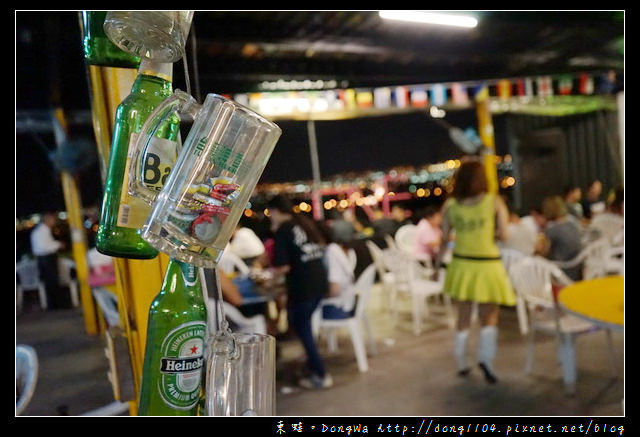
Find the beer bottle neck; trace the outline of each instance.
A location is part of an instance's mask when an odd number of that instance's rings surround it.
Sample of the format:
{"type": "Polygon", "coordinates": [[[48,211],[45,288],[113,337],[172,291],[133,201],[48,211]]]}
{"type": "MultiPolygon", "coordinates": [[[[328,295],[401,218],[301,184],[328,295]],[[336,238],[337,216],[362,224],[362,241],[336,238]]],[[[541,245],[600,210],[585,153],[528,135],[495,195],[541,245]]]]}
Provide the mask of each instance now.
{"type": "Polygon", "coordinates": [[[173,63],[163,63],[151,60],[147,58],[143,58],[141,61],[140,66],[138,70],[138,75],[153,76],[158,77],[167,81],[172,82],[173,63]]]}
{"type": "Polygon", "coordinates": [[[166,292],[172,293],[177,291],[201,293],[200,284],[199,273],[197,268],[190,264],[171,258],[168,265],[162,289],[166,292]]]}
{"type": "Polygon", "coordinates": [[[138,71],[138,75],[133,85],[132,90],[133,93],[150,94],[162,97],[169,97],[173,92],[172,81],[172,72],[173,64],[169,63],[159,63],[144,59],[141,63],[138,71]]]}

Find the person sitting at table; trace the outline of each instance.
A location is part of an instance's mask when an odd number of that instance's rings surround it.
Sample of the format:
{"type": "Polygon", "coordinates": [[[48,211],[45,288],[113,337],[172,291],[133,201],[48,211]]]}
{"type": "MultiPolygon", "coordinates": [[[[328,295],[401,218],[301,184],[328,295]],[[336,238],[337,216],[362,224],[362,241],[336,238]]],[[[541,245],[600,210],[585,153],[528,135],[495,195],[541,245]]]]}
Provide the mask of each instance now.
{"type": "MultiPolygon", "coordinates": [[[[542,212],[546,219],[547,223],[543,232],[545,239],[544,243],[539,246],[538,250],[539,254],[553,261],[567,261],[576,257],[582,249],[581,237],[578,223],[574,220],[569,218],[566,206],[563,200],[560,196],[552,196],[544,199],[542,205],[542,212]]],[[[581,275],[582,265],[562,269],[571,280],[581,280],[581,275]]]]}
{"type": "Polygon", "coordinates": [[[605,208],[605,202],[601,199],[602,189],[602,182],[596,179],[591,182],[586,190],[586,194],[582,200],[583,215],[585,219],[590,220],[597,214],[604,212],[605,208]]]}
{"type": "Polygon", "coordinates": [[[415,254],[418,259],[430,259],[432,262],[435,255],[439,251],[442,240],[442,232],[441,228],[442,218],[440,207],[432,205],[425,208],[422,212],[422,216],[417,225],[415,239],[415,254]]]}
{"type": "Polygon", "coordinates": [[[582,220],[584,215],[583,212],[581,200],[582,196],[582,192],[580,187],[576,185],[570,185],[564,188],[564,200],[566,204],[568,213],[577,219],[582,220]]]}
{"type": "Polygon", "coordinates": [[[230,280],[233,287],[229,286],[230,294],[235,303],[229,302],[235,305],[245,317],[251,317],[257,314],[267,315],[267,299],[260,299],[263,297],[256,289],[257,285],[250,275],[250,269],[242,259],[232,250],[227,246],[222,255],[218,264],[218,270],[226,279],[230,280]],[[240,300],[235,293],[236,289],[240,297],[240,300]]]}
{"type": "Polygon", "coordinates": [[[535,251],[536,246],[540,233],[535,228],[524,222],[520,216],[513,210],[509,208],[509,204],[505,202],[509,211],[509,218],[507,226],[507,234],[505,240],[499,242],[499,247],[513,249],[518,251],[526,255],[533,255],[535,251]]]}
{"type": "Polygon", "coordinates": [[[324,226],[322,229],[328,244],[325,249],[324,260],[327,270],[329,285],[328,297],[321,302],[323,319],[341,319],[350,317],[354,314],[357,297],[354,292],[355,270],[357,262],[355,250],[348,245],[353,240],[354,230],[344,227],[332,227],[324,226]]]}

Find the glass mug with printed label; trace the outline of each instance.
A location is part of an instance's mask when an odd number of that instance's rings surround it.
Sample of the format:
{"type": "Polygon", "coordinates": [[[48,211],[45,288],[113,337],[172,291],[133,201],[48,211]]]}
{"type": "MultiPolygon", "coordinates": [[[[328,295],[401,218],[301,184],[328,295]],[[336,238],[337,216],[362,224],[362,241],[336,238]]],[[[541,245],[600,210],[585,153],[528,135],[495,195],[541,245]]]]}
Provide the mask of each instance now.
{"type": "Polygon", "coordinates": [[[139,197],[152,205],[152,210],[142,230],[141,237],[152,246],[174,258],[200,267],[214,268],[242,214],[282,131],[277,125],[245,107],[216,94],[208,94],[203,104],[199,104],[188,94],[177,89],[172,96],[155,109],[143,126],[133,148],[129,182],[129,194],[139,197]],[[165,119],[174,115],[177,110],[183,116],[191,117],[194,121],[174,166],[159,193],[145,184],[145,164],[150,141],[155,131],[165,119]]]}

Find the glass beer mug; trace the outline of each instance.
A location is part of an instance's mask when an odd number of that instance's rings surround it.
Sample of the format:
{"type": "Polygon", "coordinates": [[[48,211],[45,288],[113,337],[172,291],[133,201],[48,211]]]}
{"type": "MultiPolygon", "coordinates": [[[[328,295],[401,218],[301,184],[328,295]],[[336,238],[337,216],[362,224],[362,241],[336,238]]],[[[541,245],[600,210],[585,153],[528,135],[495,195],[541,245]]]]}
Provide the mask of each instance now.
{"type": "Polygon", "coordinates": [[[276,402],[275,393],[275,337],[264,334],[232,333],[219,332],[210,343],[207,356],[206,387],[205,395],[206,403],[206,414],[210,416],[271,416],[275,414],[275,406],[276,402]]]}
{"type": "Polygon", "coordinates": [[[130,169],[129,192],[152,204],[152,210],[142,230],[142,238],[155,248],[176,259],[204,268],[214,268],[243,212],[281,133],[281,129],[277,125],[245,107],[216,94],[208,94],[203,104],[199,105],[189,94],[176,90],[173,95],[156,108],[146,121],[132,149],[132,164],[130,169]],[[149,161],[147,150],[158,126],[175,111],[194,120],[182,149],[160,192],[155,191],[144,184],[149,161]]]}
{"type": "Polygon", "coordinates": [[[109,11],[104,22],[104,30],[111,41],[123,50],[139,57],[145,57],[155,61],[168,63],[180,60],[184,55],[186,40],[191,24],[194,11],[109,11]]]}

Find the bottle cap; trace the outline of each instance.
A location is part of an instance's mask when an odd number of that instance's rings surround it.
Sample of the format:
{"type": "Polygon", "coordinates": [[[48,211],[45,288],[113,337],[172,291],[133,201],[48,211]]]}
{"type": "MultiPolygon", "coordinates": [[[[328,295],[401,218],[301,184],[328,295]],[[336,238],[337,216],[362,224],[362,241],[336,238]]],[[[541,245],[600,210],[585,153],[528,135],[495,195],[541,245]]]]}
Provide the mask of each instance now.
{"type": "Polygon", "coordinates": [[[148,58],[142,57],[139,69],[139,74],[150,75],[159,77],[168,81],[172,81],[173,63],[166,63],[154,61],[148,58]]]}

